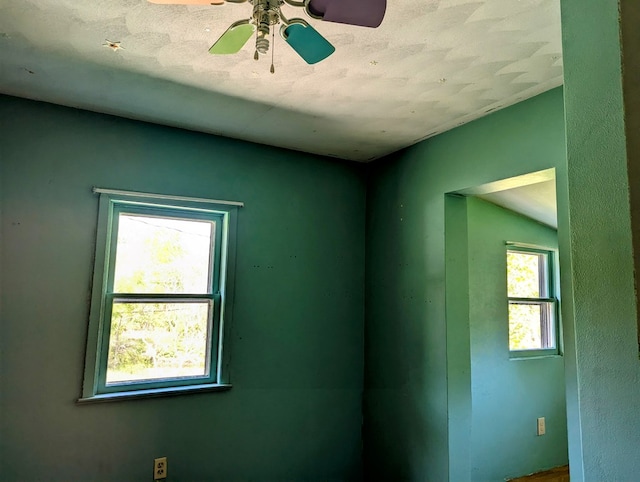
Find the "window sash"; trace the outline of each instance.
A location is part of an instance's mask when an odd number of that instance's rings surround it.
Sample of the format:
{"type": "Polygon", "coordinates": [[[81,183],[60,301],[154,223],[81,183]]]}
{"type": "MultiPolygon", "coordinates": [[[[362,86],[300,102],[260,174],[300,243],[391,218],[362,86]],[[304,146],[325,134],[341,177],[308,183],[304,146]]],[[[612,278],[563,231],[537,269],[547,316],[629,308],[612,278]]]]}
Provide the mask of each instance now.
{"type": "MultiPolygon", "coordinates": [[[[557,320],[557,300],[552,298],[540,299],[515,299],[509,298],[509,306],[514,305],[535,305],[540,306],[540,323],[541,347],[518,349],[513,349],[509,345],[509,351],[514,352],[547,351],[558,351],[557,320]]],[[[511,331],[511,319],[509,316],[509,331],[511,331]]]]}
{"type": "Polygon", "coordinates": [[[224,215],[220,213],[215,213],[199,210],[193,210],[185,208],[154,206],[144,206],[123,202],[112,202],[111,217],[108,250],[107,282],[106,293],[113,293],[115,272],[115,266],[117,254],[117,245],[120,215],[136,215],[156,217],[166,219],[208,221],[214,224],[209,251],[209,279],[207,284],[209,293],[219,292],[221,271],[220,267],[223,238],[224,215]]]}
{"type": "Polygon", "coordinates": [[[221,298],[219,294],[213,295],[168,295],[160,294],[146,295],[130,294],[124,295],[118,294],[116,295],[107,295],[104,324],[105,328],[102,334],[103,338],[101,344],[103,348],[100,352],[100,367],[98,379],[98,393],[110,393],[122,391],[141,390],[151,388],[160,388],[189,385],[200,383],[215,383],[217,376],[217,355],[219,348],[219,334],[220,323],[221,298]],[[120,301],[130,303],[149,303],[160,302],[183,303],[201,303],[205,301],[208,305],[206,350],[205,355],[205,376],[189,376],[143,379],[128,381],[106,383],[111,333],[112,312],[114,304],[120,301]]]}
{"type": "MultiPolygon", "coordinates": [[[[553,267],[553,260],[550,251],[532,248],[520,247],[507,247],[507,254],[513,253],[514,254],[532,255],[538,257],[538,284],[539,296],[530,298],[528,299],[544,299],[554,292],[553,267]]],[[[519,297],[509,296],[509,299],[515,299],[519,297]]]]}

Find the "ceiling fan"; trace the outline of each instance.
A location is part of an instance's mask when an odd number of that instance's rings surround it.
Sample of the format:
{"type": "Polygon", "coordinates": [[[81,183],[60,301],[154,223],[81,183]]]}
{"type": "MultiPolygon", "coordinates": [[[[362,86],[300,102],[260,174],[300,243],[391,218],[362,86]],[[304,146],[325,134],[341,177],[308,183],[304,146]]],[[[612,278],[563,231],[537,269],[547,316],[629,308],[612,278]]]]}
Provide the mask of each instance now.
{"type": "MultiPolygon", "coordinates": [[[[326,21],[375,28],[381,24],[386,10],[386,0],[176,0],[147,0],[152,3],[161,4],[200,5],[221,5],[225,3],[250,3],[253,7],[251,16],[247,19],[240,20],[232,24],[213,45],[209,50],[210,54],[221,55],[238,53],[254,34],[256,38],[254,59],[258,60],[260,55],[268,52],[270,46],[269,35],[275,36],[275,26],[280,24],[280,36],[309,64],[314,64],[327,58],[335,51],[335,47],[302,18],[286,18],[280,9],[284,5],[303,9],[310,18],[326,21]]],[[[275,72],[272,57],[271,72],[275,72]]]]}

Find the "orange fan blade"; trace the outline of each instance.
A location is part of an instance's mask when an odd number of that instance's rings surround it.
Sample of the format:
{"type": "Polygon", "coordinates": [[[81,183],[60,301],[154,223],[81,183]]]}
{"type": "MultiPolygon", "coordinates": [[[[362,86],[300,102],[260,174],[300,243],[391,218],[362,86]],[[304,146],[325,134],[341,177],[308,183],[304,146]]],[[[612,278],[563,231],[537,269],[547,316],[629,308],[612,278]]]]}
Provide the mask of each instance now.
{"type": "Polygon", "coordinates": [[[161,4],[189,5],[220,5],[225,3],[225,0],[148,0],[150,3],[161,4]]]}

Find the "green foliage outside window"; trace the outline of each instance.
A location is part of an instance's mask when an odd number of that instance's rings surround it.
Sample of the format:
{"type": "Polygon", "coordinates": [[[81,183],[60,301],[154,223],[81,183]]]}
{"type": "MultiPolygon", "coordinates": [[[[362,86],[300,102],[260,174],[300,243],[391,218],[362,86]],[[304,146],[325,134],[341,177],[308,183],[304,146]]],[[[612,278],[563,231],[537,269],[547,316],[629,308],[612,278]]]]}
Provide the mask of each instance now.
{"type": "Polygon", "coordinates": [[[556,348],[555,317],[555,301],[551,295],[552,278],[551,265],[551,252],[539,250],[514,248],[507,251],[507,292],[509,299],[509,351],[543,350],[556,348]]]}
{"type": "MultiPolygon", "coordinates": [[[[114,302],[112,309],[106,382],[111,383],[139,380],[207,375],[207,355],[210,302],[192,300],[188,302],[162,301],[140,301],[123,300],[114,302]]],[[[181,220],[122,214],[119,216],[114,286],[115,293],[165,293],[208,292],[211,240],[213,223],[206,221],[181,220]]]]}

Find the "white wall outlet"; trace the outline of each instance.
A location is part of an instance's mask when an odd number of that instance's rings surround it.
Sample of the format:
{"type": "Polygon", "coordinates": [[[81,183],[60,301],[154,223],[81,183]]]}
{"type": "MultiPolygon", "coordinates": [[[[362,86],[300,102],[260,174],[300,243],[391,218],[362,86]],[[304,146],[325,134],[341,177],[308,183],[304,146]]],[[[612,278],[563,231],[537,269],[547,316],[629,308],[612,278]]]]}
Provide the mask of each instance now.
{"type": "Polygon", "coordinates": [[[538,436],[545,435],[546,431],[546,426],[545,417],[541,417],[537,419],[537,434],[538,436]]]}
{"type": "Polygon", "coordinates": [[[167,475],[167,457],[162,457],[154,459],[154,480],[166,479],[167,475]]]}

